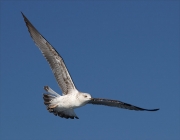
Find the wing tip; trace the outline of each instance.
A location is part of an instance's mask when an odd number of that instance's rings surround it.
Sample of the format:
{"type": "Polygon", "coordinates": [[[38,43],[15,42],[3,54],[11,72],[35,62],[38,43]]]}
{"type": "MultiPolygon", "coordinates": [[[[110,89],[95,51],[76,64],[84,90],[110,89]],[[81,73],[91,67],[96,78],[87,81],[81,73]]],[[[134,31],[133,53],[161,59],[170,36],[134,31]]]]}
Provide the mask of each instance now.
{"type": "Polygon", "coordinates": [[[24,18],[24,15],[22,11],[21,12],[21,13],[24,18]]]}
{"type": "Polygon", "coordinates": [[[146,111],[156,111],[161,110],[159,108],[157,109],[146,109],[146,111]]]}
{"type": "Polygon", "coordinates": [[[26,17],[23,13],[22,11],[21,13],[25,21],[26,22],[27,22],[27,18],[26,17]]]}

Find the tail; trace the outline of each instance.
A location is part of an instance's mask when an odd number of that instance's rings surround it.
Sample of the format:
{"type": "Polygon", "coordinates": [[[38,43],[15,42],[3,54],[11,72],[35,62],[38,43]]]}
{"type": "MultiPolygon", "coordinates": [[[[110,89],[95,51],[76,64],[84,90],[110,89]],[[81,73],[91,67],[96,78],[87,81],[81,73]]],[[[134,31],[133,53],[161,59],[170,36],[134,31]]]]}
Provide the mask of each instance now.
{"type": "Polygon", "coordinates": [[[56,99],[54,98],[61,96],[59,94],[54,91],[49,87],[48,86],[44,86],[44,89],[49,93],[44,93],[43,95],[44,103],[47,107],[47,110],[50,112],[52,112],[53,108],[54,108],[58,105],[51,102],[53,101],[51,100],[56,99]]]}
{"type": "Polygon", "coordinates": [[[45,91],[46,91],[50,94],[57,97],[60,96],[59,94],[54,91],[48,86],[44,86],[45,91]]]}
{"type": "Polygon", "coordinates": [[[50,105],[52,100],[56,98],[57,97],[47,94],[43,94],[44,103],[47,107],[48,106],[50,105]]]}

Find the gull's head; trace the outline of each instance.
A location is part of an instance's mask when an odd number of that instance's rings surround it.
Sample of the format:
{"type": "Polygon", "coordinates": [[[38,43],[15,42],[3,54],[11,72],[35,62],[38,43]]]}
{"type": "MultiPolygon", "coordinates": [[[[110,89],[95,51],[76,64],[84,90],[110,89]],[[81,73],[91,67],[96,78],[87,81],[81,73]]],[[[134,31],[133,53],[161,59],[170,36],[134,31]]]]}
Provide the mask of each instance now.
{"type": "Polygon", "coordinates": [[[79,101],[80,100],[85,103],[90,102],[88,101],[92,100],[92,98],[90,94],[86,93],[81,93],[79,97],[79,101]]]}

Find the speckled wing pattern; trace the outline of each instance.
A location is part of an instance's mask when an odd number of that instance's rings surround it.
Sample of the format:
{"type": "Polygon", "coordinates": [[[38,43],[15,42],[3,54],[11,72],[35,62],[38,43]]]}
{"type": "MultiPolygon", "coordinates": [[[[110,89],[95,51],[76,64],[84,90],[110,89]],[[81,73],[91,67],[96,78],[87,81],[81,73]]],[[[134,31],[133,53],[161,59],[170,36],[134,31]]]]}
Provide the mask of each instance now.
{"type": "Polygon", "coordinates": [[[51,45],[36,29],[25,16],[22,12],[23,17],[27,27],[28,27],[28,31],[29,31],[31,36],[35,43],[41,51],[44,56],[48,62],[59,85],[64,95],[71,93],[74,90],[76,90],[75,86],[66,67],[64,62],[62,58],[59,54],[51,45]]]}
{"type": "Polygon", "coordinates": [[[125,103],[120,101],[107,99],[99,98],[93,98],[92,100],[88,102],[89,104],[102,105],[121,108],[132,110],[141,111],[156,111],[160,109],[145,109],[129,104],[125,103]]]}

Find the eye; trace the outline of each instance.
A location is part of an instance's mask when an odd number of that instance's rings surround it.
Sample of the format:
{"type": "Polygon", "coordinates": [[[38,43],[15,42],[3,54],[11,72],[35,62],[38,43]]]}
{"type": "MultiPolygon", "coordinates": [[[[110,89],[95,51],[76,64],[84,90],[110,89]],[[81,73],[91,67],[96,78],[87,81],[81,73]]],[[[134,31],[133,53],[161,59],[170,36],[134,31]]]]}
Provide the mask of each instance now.
{"type": "Polygon", "coordinates": [[[84,95],[85,99],[87,96],[88,95],[84,95]]]}

